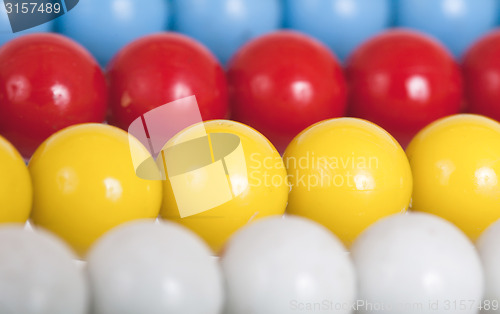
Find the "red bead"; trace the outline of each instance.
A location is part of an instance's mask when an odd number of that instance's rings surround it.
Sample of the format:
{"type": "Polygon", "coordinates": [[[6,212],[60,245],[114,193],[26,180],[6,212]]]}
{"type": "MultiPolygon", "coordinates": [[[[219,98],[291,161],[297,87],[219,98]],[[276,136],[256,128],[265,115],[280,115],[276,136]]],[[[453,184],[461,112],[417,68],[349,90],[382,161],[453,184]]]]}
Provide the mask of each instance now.
{"type": "Polygon", "coordinates": [[[110,85],[110,104],[111,110],[110,123],[126,130],[134,120],[147,112],[157,107],[181,98],[195,95],[198,103],[202,118],[206,120],[226,118],[228,114],[228,100],[227,83],[223,69],[214,56],[202,45],[196,41],[186,36],[174,33],[159,33],[141,38],[124,47],[112,60],[108,66],[107,73],[110,85]]]}
{"type": "Polygon", "coordinates": [[[20,37],[9,42],[0,48],[0,134],[10,140],[22,154],[26,158],[30,157],[39,144],[55,132],[70,125],[88,122],[103,122],[105,117],[107,100],[107,94],[105,78],[99,66],[92,56],[85,49],[75,42],[65,37],[54,34],[34,34],[20,37]]]}
{"type": "Polygon", "coordinates": [[[465,55],[463,65],[463,70],[466,84],[465,89],[467,108],[469,112],[485,115],[500,121],[500,30],[496,30],[483,37],[471,47],[465,55]]]}
{"type": "Polygon", "coordinates": [[[301,131],[312,124],[328,118],[342,116],[345,110],[347,94],[347,90],[342,70],[336,58],[327,48],[317,41],[300,33],[289,31],[278,31],[258,38],[246,44],[238,51],[229,64],[228,75],[233,113],[233,118],[254,127],[268,137],[278,150],[283,151],[291,140],[301,131]]]}
{"type": "Polygon", "coordinates": [[[437,41],[419,32],[400,29],[395,29],[383,33],[374,37],[358,47],[348,60],[346,73],[351,90],[350,94],[349,113],[354,116],[372,121],[388,131],[405,147],[415,134],[428,124],[442,117],[458,113],[461,109],[462,99],[462,79],[460,69],[450,53],[437,41]]]}

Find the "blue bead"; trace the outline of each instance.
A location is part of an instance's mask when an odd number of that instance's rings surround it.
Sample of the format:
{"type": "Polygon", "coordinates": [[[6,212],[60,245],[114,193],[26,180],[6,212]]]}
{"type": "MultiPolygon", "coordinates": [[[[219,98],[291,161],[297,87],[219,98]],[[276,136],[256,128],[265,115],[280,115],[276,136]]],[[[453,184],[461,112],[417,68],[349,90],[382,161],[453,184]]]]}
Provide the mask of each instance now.
{"type": "Polygon", "coordinates": [[[285,12],[286,26],[306,33],[315,37],[320,40],[332,49],[343,62],[353,50],[360,44],[377,33],[385,29],[391,25],[392,21],[392,0],[285,0],[285,12]]]}
{"type": "Polygon", "coordinates": [[[0,46],[13,39],[23,35],[40,32],[49,32],[53,30],[54,26],[54,21],[48,22],[27,30],[15,33],[12,33],[12,31],[6,10],[4,4],[3,0],[0,0],[0,46]]]}
{"type": "Polygon", "coordinates": [[[151,33],[167,30],[169,19],[169,6],[167,0],[85,0],[79,2],[75,8],[56,20],[59,32],[76,40],[88,49],[96,58],[102,66],[106,65],[117,52],[127,44],[138,38],[151,33]]]}
{"type": "Polygon", "coordinates": [[[479,37],[494,27],[498,20],[498,13],[499,7],[498,0],[399,0],[397,14],[398,12],[397,22],[398,26],[413,28],[428,33],[443,42],[456,57],[460,57],[469,46],[479,37]]]}
{"type": "Polygon", "coordinates": [[[174,14],[173,19],[173,28],[178,31],[194,38],[206,45],[218,58],[224,65],[238,49],[247,41],[263,34],[277,29],[282,26],[282,9],[280,0],[172,0],[174,14]]]}

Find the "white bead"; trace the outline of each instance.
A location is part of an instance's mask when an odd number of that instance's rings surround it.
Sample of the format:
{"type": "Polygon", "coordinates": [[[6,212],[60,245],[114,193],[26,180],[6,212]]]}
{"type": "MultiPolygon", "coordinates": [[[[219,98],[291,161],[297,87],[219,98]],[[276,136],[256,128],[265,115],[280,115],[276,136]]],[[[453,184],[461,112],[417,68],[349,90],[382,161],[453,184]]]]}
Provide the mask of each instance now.
{"type": "Polygon", "coordinates": [[[171,222],[162,222],[157,224],[152,221],[141,221],[127,224],[112,230],[101,238],[91,250],[88,257],[88,270],[93,301],[93,314],[135,314],[139,313],[152,314],[178,313],[189,314],[212,314],[219,313],[223,304],[223,282],[219,266],[204,242],[186,228],[171,222]]]}
{"type": "Polygon", "coordinates": [[[67,246],[54,236],[38,229],[34,232],[25,230],[23,226],[5,225],[0,228],[0,313],[5,314],[82,314],[87,313],[88,305],[88,295],[85,277],[75,264],[73,254],[67,246]]]}
{"type": "Polygon", "coordinates": [[[339,240],[329,231],[318,224],[303,218],[288,216],[284,218],[274,217],[259,220],[237,232],[230,240],[221,259],[222,266],[226,281],[227,300],[225,314],[276,314],[299,313],[350,313],[355,297],[355,276],[353,267],[348,255],[339,240]]]}
{"type": "Polygon", "coordinates": [[[477,241],[477,246],[483,264],[486,283],[485,301],[483,303],[484,308],[483,313],[500,314],[500,221],[497,221],[486,230],[477,241]]]}
{"type": "Polygon", "coordinates": [[[354,242],[351,253],[358,275],[359,290],[357,309],[362,313],[435,314],[447,314],[454,313],[469,314],[477,313],[483,293],[484,280],[480,259],[473,245],[461,231],[449,222],[432,215],[420,213],[411,213],[407,215],[396,215],[381,220],[370,227],[354,242]]]}

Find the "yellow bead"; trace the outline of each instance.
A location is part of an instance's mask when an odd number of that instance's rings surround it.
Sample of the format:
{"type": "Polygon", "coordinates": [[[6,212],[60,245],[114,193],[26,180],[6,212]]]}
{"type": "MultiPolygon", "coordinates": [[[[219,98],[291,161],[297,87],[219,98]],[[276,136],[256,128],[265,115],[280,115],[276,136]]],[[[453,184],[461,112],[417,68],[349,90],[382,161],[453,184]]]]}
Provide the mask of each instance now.
{"type": "Polygon", "coordinates": [[[409,164],[402,148],[386,131],[372,123],[363,120],[350,118],[339,118],[320,122],[306,129],[291,142],[284,155],[284,159],[292,189],[289,196],[288,213],[303,216],[321,223],[341,238],[346,245],[350,246],[354,239],[367,227],[382,217],[397,213],[405,212],[409,204],[412,187],[412,177],[409,164]]]}
{"type": "Polygon", "coordinates": [[[412,205],[413,210],[431,213],[442,217],[457,225],[473,240],[477,239],[480,234],[491,224],[500,218],[500,123],[485,117],[474,115],[464,114],[453,116],[436,121],[422,130],[412,141],[407,149],[407,153],[414,176],[414,185],[412,205]]]}
{"type": "Polygon", "coordinates": [[[280,155],[268,140],[254,129],[236,122],[224,120],[213,120],[200,125],[190,127],[180,132],[166,144],[163,151],[166,152],[165,165],[168,175],[163,187],[164,196],[161,216],[184,225],[198,234],[208,243],[215,252],[219,252],[226,241],[235,231],[255,219],[272,215],[282,215],[285,210],[289,188],[283,163],[280,155]],[[174,160],[177,153],[181,156],[185,156],[184,160],[174,160]]]}
{"type": "Polygon", "coordinates": [[[31,181],[28,170],[23,159],[15,148],[4,138],[0,136],[0,223],[25,223],[29,217],[32,205],[32,190],[31,181]]]}
{"type": "MultiPolygon", "coordinates": [[[[111,126],[98,124],[85,124],[67,128],[54,134],[39,147],[30,161],[28,166],[33,180],[34,196],[32,219],[34,223],[51,231],[67,241],[80,255],[84,255],[93,242],[108,230],[122,223],[137,219],[157,217],[160,210],[162,194],[160,181],[147,181],[136,176],[132,161],[128,135],[125,131],[111,126]]],[[[138,141],[132,138],[133,149],[146,150],[138,141]]]]}

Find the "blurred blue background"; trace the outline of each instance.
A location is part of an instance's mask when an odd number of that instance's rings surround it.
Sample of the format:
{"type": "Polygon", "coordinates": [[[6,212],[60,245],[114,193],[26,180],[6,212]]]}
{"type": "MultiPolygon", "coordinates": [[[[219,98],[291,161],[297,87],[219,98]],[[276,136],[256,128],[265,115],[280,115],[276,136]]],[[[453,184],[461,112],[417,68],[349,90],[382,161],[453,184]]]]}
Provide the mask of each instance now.
{"type": "Polygon", "coordinates": [[[121,48],[132,41],[147,34],[169,30],[183,33],[196,39],[208,47],[224,65],[238,49],[248,41],[263,34],[283,28],[294,29],[308,34],[322,41],[343,61],[365,40],[390,27],[405,27],[419,30],[438,38],[459,59],[471,44],[499,24],[500,0],[146,0],[81,0],[74,9],[54,21],[23,32],[12,34],[5,8],[0,0],[0,45],[14,38],[27,33],[57,31],[74,39],[87,48],[104,67],[121,48]]]}

